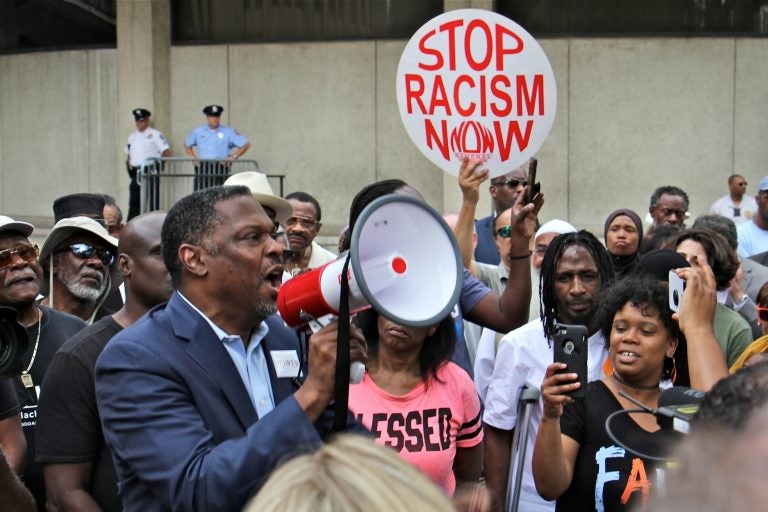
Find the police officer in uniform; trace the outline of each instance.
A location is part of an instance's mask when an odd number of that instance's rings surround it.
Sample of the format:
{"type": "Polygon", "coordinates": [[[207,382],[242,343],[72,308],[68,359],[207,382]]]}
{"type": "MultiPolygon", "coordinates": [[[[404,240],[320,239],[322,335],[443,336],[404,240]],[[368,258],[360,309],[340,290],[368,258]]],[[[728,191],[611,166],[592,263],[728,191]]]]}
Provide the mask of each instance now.
{"type": "Polygon", "coordinates": [[[185,138],[185,151],[192,159],[219,160],[223,162],[201,162],[195,166],[195,175],[194,190],[215,186],[223,184],[230,170],[230,162],[242,156],[250,147],[248,139],[231,127],[220,124],[220,117],[224,109],[218,105],[208,105],[203,110],[208,122],[197,127],[185,138]],[[197,156],[193,149],[196,145],[198,149],[197,156]]]}
{"type": "MultiPolygon", "coordinates": [[[[137,108],[132,111],[134,116],[137,130],[129,136],[125,149],[127,157],[126,166],[131,180],[130,189],[128,221],[140,214],[140,189],[137,180],[137,175],[143,161],[148,158],[170,157],[171,153],[169,145],[162,133],[150,126],[150,118],[151,114],[147,109],[137,108]]],[[[159,182],[152,187],[153,193],[150,197],[149,210],[155,210],[159,208],[159,182]]]]}

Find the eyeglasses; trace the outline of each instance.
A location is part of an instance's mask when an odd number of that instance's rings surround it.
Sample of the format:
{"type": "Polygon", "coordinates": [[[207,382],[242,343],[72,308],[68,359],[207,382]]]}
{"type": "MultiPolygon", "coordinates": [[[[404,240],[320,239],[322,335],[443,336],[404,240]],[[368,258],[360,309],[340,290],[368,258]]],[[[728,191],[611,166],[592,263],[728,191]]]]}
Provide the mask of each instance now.
{"type": "Polygon", "coordinates": [[[25,244],[1,251],[0,252],[0,269],[4,269],[10,266],[13,260],[13,256],[17,254],[21,259],[28,263],[32,262],[39,256],[39,250],[37,245],[33,244],[25,244]]]}
{"type": "Polygon", "coordinates": [[[524,180],[509,179],[505,181],[499,181],[491,183],[493,185],[499,187],[505,185],[510,188],[516,188],[519,186],[525,187],[528,181],[524,180]]]}
{"type": "Polygon", "coordinates": [[[757,307],[758,315],[759,319],[763,321],[768,322],[768,307],[763,307],[759,306],[757,307]]]}
{"type": "Polygon", "coordinates": [[[105,266],[111,266],[115,258],[113,251],[111,249],[101,248],[97,248],[90,244],[86,243],[77,243],[69,246],[63,250],[68,250],[75,256],[81,259],[89,259],[96,255],[105,266]]]}
{"type": "Polygon", "coordinates": [[[292,227],[298,223],[300,223],[303,228],[308,229],[313,229],[317,227],[318,222],[312,219],[306,217],[302,217],[292,216],[285,220],[283,224],[287,227],[292,227]]]}
{"type": "Polygon", "coordinates": [[[503,238],[510,238],[511,234],[511,226],[507,225],[500,228],[495,231],[495,234],[503,238]]]}

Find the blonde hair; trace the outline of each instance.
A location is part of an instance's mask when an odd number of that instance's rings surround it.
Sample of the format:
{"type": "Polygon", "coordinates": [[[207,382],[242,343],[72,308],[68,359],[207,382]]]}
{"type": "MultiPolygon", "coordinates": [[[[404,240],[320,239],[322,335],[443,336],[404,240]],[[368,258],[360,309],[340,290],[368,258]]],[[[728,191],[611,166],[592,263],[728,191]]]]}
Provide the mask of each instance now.
{"type": "Polygon", "coordinates": [[[250,500],[243,512],[273,512],[289,510],[293,512],[330,512],[334,511],[357,512],[388,512],[398,510],[411,510],[443,512],[454,510],[449,498],[425,476],[391,449],[375,444],[373,440],[355,434],[342,434],[335,437],[315,452],[291,459],[274,471],[257,495],[250,500]]]}

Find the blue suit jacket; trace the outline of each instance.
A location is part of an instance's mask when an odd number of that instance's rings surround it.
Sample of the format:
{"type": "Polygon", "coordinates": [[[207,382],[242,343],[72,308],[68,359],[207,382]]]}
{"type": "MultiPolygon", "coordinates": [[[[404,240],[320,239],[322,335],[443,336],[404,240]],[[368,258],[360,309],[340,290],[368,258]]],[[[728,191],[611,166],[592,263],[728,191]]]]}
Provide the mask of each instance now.
{"type": "Polygon", "coordinates": [[[475,221],[475,229],[477,234],[478,242],[474,252],[475,261],[485,263],[492,265],[498,265],[500,261],[500,255],[494,241],[493,230],[493,226],[494,216],[492,215],[475,221]]]}
{"type": "Polygon", "coordinates": [[[168,304],[156,307],[136,323],[117,334],[107,345],[96,364],[96,393],[105,437],[115,460],[121,497],[126,511],[239,511],[278,463],[290,455],[314,449],[321,441],[322,426],[311,424],[292,395],[297,389],[291,378],[276,378],[269,350],[298,350],[298,339],[295,332],[286,328],[279,317],[268,318],[269,333],[262,343],[267,356],[276,408],[262,419],[258,417],[236,368],[226,350],[207,322],[175,292],[168,304]]]}

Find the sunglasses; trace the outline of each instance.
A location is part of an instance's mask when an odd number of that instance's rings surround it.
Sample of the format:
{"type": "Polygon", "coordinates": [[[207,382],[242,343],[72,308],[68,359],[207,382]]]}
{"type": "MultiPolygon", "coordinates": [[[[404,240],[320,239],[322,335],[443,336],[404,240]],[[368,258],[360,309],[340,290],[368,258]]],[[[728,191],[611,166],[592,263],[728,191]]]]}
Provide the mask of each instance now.
{"type": "Polygon", "coordinates": [[[527,181],[523,180],[509,179],[505,181],[498,181],[491,184],[498,187],[505,185],[510,188],[516,188],[519,186],[525,187],[527,185],[527,181]]]}
{"type": "Polygon", "coordinates": [[[298,223],[300,223],[303,228],[308,229],[314,229],[318,223],[314,220],[306,217],[302,217],[292,216],[285,220],[283,224],[287,227],[292,227],[298,223]]]}
{"type": "Polygon", "coordinates": [[[503,238],[510,238],[511,234],[511,226],[507,225],[502,227],[495,231],[495,234],[503,238]]]}
{"type": "Polygon", "coordinates": [[[0,269],[4,269],[8,267],[12,264],[14,255],[18,255],[24,262],[31,263],[39,256],[39,250],[37,245],[33,244],[25,244],[1,251],[0,252],[0,269]]]}
{"type": "Polygon", "coordinates": [[[112,250],[103,248],[99,249],[88,243],[77,243],[69,246],[63,250],[68,250],[75,256],[81,259],[89,259],[96,255],[105,266],[111,266],[114,261],[115,257],[112,250]]]}
{"type": "Polygon", "coordinates": [[[758,316],[760,320],[768,322],[768,307],[765,307],[757,306],[758,316]]]}

